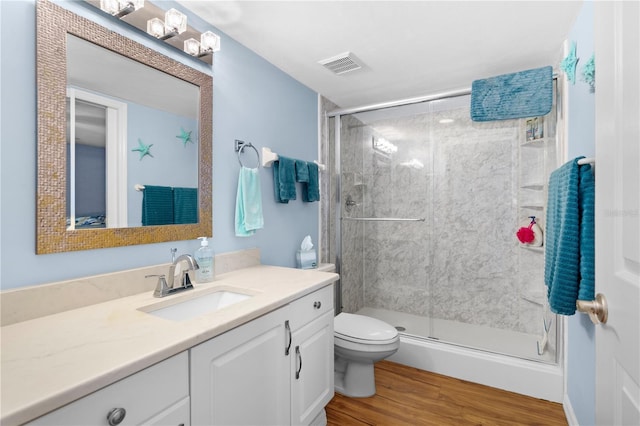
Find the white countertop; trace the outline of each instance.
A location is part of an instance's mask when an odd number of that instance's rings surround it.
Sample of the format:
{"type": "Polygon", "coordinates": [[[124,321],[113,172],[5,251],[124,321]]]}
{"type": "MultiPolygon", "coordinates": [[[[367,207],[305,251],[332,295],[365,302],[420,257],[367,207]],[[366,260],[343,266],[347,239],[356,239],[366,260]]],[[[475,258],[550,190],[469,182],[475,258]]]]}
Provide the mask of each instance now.
{"type": "Polygon", "coordinates": [[[29,421],[227,331],[336,281],[339,275],[333,273],[260,265],[231,272],[221,275],[211,284],[196,284],[194,290],[158,299],[148,292],[63,312],[6,326],[1,328],[1,408],[0,423],[4,425],[19,424],[29,421]],[[252,298],[220,310],[192,319],[178,322],[162,319],[139,310],[149,305],[168,302],[175,298],[190,298],[202,292],[210,292],[215,286],[255,294],[252,298]]]}

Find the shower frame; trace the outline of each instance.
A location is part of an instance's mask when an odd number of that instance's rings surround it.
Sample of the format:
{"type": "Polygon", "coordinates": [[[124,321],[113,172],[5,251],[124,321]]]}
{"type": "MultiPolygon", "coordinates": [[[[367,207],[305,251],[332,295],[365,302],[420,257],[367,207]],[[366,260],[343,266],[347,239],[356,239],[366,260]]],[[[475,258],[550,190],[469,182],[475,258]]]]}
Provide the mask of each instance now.
{"type": "MultiPolygon", "coordinates": [[[[335,211],[335,232],[334,236],[335,252],[335,264],[337,273],[341,273],[341,260],[342,256],[341,237],[342,201],[341,188],[341,137],[340,133],[341,123],[341,116],[346,115],[400,106],[408,105],[459,96],[469,95],[472,89],[468,87],[429,95],[373,104],[357,107],[333,110],[326,114],[327,122],[330,118],[334,118],[334,163],[336,206],[338,206],[335,211]]],[[[335,296],[336,315],[342,311],[342,282],[338,281],[335,296]]]]}
{"type": "MultiPolygon", "coordinates": [[[[335,256],[334,260],[337,273],[341,273],[342,263],[342,243],[341,239],[342,227],[342,195],[341,134],[341,117],[347,115],[426,102],[446,99],[461,96],[470,95],[472,89],[468,87],[428,95],[375,104],[329,111],[325,115],[328,126],[331,126],[329,118],[334,118],[333,128],[334,146],[334,186],[336,207],[334,211],[334,225],[335,229],[333,241],[335,249],[335,256]]],[[[555,354],[555,365],[561,364],[563,357],[563,334],[561,322],[558,318],[555,322],[556,337],[555,354]]],[[[336,315],[342,311],[342,279],[336,283],[335,299],[336,315]]],[[[559,123],[560,107],[558,87],[554,87],[554,95],[558,98],[554,109],[559,123]]],[[[448,345],[460,346],[454,342],[439,342],[438,344],[444,343],[448,345]]],[[[504,355],[510,357],[518,357],[514,355],[504,355]]],[[[554,81],[558,81],[555,74],[554,81]]],[[[409,336],[413,340],[416,336],[409,336]]],[[[424,340],[430,340],[427,336],[424,340]]]]}

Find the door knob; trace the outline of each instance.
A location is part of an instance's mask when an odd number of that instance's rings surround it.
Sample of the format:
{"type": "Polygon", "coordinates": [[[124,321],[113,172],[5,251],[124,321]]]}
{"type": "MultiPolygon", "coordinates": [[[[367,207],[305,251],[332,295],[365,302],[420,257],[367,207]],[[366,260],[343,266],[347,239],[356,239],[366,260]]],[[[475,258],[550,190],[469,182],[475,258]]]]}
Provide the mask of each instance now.
{"type": "Polygon", "coordinates": [[[579,312],[588,313],[591,320],[594,324],[603,324],[607,322],[608,314],[608,308],[605,296],[599,292],[596,296],[595,300],[591,301],[578,300],[576,303],[576,307],[579,312]]]}

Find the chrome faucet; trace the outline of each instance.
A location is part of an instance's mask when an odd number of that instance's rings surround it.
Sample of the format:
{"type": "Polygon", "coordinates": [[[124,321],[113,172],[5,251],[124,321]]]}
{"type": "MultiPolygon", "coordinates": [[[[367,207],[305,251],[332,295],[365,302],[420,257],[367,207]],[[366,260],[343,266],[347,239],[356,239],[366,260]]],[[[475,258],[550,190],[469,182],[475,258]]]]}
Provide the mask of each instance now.
{"type": "Polygon", "coordinates": [[[190,280],[188,272],[190,271],[199,269],[199,266],[197,262],[191,255],[185,254],[181,255],[173,261],[169,271],[169,279],[168,284],[165,275],[147,275],[146,278],[158,276],[158,282],[154,293],[154,297],[162,297],[182,291],[187,290],[195,288],[194,287],[190,280]],[[176,266],[183,261],[187,263],[187,269],[181,269],[180,287],[174,287],[174,278],[176,266]]]}
{"type": "Polygon", "coordinates": [[[181,287],[193,287],[189,278],[188,271],[200,269],[197,262],[192,256],[187,254],[183,254],[178,257],[172,264],[169,271],[169,279],[168,284],[169,288],[174,288],[174,278],[176,266],[182,261],[186,261],[188,268],[181,271],[181,287]]]}

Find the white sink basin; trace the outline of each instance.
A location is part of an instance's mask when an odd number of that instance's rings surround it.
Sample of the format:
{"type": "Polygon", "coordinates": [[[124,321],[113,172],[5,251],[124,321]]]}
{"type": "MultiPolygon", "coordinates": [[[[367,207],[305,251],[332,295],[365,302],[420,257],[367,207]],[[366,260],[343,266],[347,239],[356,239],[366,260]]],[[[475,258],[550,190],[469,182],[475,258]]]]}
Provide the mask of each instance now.
{"type": "Polygon", "coordinates": [[[198,296],[166,306],[163,302],[149,307],[141,308],[141,310],[155,316],[174,321],[181,321],[191,319],[209,313],[214,312],[229,306],[247,300],[253,296],[245,294],[224,290],[220,290],[198,296]]]}

